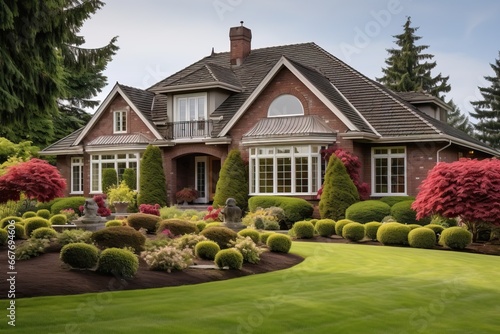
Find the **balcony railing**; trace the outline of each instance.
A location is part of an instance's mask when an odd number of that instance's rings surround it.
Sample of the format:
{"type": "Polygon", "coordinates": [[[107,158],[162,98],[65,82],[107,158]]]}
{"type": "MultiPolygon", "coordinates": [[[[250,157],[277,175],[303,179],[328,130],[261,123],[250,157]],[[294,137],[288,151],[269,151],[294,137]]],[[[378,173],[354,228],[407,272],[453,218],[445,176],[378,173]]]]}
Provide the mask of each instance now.
{"type": "Polygon", "coordinates": [[[195,121],[189,121],[175,122],[167,123],[166,139],[179,139],[202,138],[207,138],[211,137],[211,133],[213,128],[213,122],[209,120],[199,120],[195,121]]]}

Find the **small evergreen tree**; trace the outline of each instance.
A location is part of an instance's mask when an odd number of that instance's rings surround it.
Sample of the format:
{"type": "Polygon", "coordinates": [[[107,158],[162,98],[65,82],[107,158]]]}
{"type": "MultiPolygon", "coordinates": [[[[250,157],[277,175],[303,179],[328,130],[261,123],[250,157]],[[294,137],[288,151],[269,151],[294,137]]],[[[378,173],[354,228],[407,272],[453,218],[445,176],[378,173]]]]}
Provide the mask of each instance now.
{"type": "Polygon", "coordinates": [[[158,204],[161,206],[165,206],[167,202],[166,181],[163,168],[162,157],[160,148],[152,145],[148,145],[143,156],[141,161],[140,180],[140,187],[138,197],[138,205],[143,204],[158,204]]]}
{"type": "Polygon", "coordinates": [[[462,114],[460,110],[456,104],[451,99],[448,103],[453,111],[449,111],[447,115],[447,123],[453,127],[462,131],[472,136],[473,134],[473,125],[469,122],[469,118],[464,114],[462,114]]]}
{"type": "Polygon", "coordinates": [[[488,144],[492,147],[497,149],[500,148],[500,53],[494,64],[490,64],[490,65],[494,72],[494,76],[485,76],[484,78],[491,83],[490,87],[478,87],[483,97],[483,100],[471,102],[474,107],[474,112],[470,115],[478,120],[478,123],[474,125],[477,132],[475,136],[480,140],[488,144]]]}
{"type": "Polygon", "coordinates": [[[330,158],[325,174],[323,190],[319,204],[319,210],[322,219],[332,219],[336,221],[345,218],[345,212],[348,207],[359,201],[359,197],[357,189],[347,172],[346,168],[342,162],[334,153],[330,158]]]}
{"type": "Polygon", "coordinates": [[[130,189],[134,190],[137,189],[136,171],[135,170],[131,168],[126,168],[128,169],[125,169],[122,175],[122,179],[130,189]]]}
{"type": "Polygon", "coordinates": [[[118,179],[116,170],[113,168],[104,168],[102,171],[102,185],[101,183],[102,188],[102,192],[107,194],[110,187],[118,185],[118,179]]]}
{"type": "Polygon", "coordinates": [[[219,179],[216,186],[216,190],[213,203],[213,207],[224,206],[227,198],[234,198],[236,201],[236,205],[241,208],[244,213],[247,209],[248,205],[248,178],[246,168],[240,152],[236,149],[232,149],[229,153],[221,169],[219,179]]]}

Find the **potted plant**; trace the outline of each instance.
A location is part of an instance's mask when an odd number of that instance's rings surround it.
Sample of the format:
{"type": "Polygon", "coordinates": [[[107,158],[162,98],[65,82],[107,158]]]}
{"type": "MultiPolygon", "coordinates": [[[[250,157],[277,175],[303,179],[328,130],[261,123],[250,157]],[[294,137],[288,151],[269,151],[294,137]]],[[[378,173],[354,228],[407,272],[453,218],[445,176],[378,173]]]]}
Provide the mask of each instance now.
{"type": "Polygon", "coordinates": [[[134,198],[134,191],[130,189],[124,181],[121,181],[119,185],[114,185],[108,188],[107,197],[108,201],[113,205],[117,213],[126,213],[129,203],[133,202],[134,198]]]}
{"type": "Polygon", "coordinates": [[[198,192],[198,191],[192,188],[188,188],[186,187],[176,192],[176,197],[178,204],[179,202],[185,204],[186,204],[193,201],[199,197],[198,192]]]}

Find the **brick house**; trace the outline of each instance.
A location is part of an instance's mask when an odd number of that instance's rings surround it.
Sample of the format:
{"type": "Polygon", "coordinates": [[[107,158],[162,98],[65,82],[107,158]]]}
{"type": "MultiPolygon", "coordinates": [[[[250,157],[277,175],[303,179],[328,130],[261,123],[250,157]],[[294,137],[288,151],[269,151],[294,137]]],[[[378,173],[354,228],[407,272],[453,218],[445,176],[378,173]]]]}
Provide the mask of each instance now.
{"type": "Polygon", "coordinates": [[[139,181],[140,159],[147,145],[152,144],[161,148],[169,203],[175,203],[175,192],[185,187],[197,188],[200,196],[196,203],[209,203],[213,198],[220,168],[230,149],[238,148],[249,165],[249,195],[285,195],[314,200],[321,185],[325,167],[320,154],[322,149],[334,145],[354,153],[362,160],[362,180],[370,185],[372,197],[399,195],[416,195],[419,185],[433,166],[440,161],[452,162],[462,157],[484,158],[499,155],[497,151],[444,123],[448,106],[437,98],[421,93],[395,93],[358,72],[313,43],[300,44],[251,49],[251,31],[242,25],[230,29],[230,52],[213,53],[144,90],[130,87],[117,83],[86,126],[44,149],[41,154],[57,156],[57,165],[68,182],[67,195],[89,195],[101,193],[101,174],[103,168],[115,168],[120,176],[125,168],[135,168],[139,181]]]}

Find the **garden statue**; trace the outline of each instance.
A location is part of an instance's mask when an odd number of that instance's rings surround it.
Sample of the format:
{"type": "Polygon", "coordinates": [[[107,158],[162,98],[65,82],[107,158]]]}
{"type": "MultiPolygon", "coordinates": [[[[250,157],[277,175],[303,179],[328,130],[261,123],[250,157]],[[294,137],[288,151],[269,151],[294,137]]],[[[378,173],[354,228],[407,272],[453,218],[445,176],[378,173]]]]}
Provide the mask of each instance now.
{"type": "Polygon", "coordinates": [[[240,208],[236,206],[236,202],[234,198],[227,198],[226,203],[225,201],[226,206],[222,209],[221,213],[224,218],[224,225],[234,230],[240,230],[246,227],[241,223],[242,212],[240,208]]]}
{"type": "Polygon", "coordinates": [[[97,214],[98,206],[94,199],[86,199],[83,212],[84,214],[84,218],[90,219],[95,218],[97,218],[97,214]]]}

